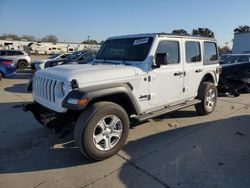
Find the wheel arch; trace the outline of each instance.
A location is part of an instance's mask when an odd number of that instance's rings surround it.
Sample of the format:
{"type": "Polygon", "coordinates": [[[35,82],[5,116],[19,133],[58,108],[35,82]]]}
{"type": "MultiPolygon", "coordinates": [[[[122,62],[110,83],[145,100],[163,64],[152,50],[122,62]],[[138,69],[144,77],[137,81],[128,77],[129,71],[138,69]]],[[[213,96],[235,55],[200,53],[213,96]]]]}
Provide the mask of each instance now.
{"type": "Polygon", "coordinates": [[[214,76],[213,73],[209,72],[210,73],[206,73],[203,77],[201,81],[201,83],[204,82],[210,82],[216,84],[216,81],[214,76]]]}
{"type": "Polygon", "coordinates": [[[104,101],[113,102],[123,107],[128,114],[129,116],[133,114],[137,115],[140,113],[140,109],[139,105],[134,96],[132,92],[133,88],[132,87],[129,83],[124,83],[122,84],[112,84],[97,86],[92,86],[90,87],[77,89],[70,92],[66,97],[63,102],[63,107],[67,108],[71,110],[83,110],[90,106],[91,105],[97,102],[104,101]],[[79,99],[86,98],[88,99],[88,103],[84,106],[81,106],[69,104],[67,102],[69,98],[79,99]]]}
{"type": "Polygon", "coordinates": [[[117,104],[124,108],[128,115],[129,116],[133,114],[139,114],[138,110],[131,99],[129,95],[123,92],[116,92],[118,93],[114,93],[106,95],[93,98],[88,104],[87,107],[97,102],[104,101],[112,102],[117,104]]]}
{"type": "Polygon", "coordinates": [[[17,62],[17,64],[21,62],[22,61],[24,61],[28,66],[28,61],[25,59],[18,59],[17,62]]]}

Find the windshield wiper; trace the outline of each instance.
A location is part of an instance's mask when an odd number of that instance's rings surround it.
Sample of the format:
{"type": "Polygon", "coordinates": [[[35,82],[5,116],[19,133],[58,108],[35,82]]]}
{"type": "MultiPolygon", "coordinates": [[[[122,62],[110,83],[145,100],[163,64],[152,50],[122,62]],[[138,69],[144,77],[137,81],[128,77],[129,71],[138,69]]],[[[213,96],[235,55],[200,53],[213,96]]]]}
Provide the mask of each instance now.
{"type": "MultiPolygon", "coordinates": [[[[98,61],[103,61],[101,62],[106,63],[106,58],[102,58],[104,59],[95,59],[98,61]]],[[[95,61],[93,61],[92,65],[94,65],[99,64],[95,61]]]]}
{"type": "Polygon", "coordinates": [[[128,63],[127,63],[124,58],[120,58],[120,62],[121,60],[123,64],[126,65],[132,65],[128,63]]]}

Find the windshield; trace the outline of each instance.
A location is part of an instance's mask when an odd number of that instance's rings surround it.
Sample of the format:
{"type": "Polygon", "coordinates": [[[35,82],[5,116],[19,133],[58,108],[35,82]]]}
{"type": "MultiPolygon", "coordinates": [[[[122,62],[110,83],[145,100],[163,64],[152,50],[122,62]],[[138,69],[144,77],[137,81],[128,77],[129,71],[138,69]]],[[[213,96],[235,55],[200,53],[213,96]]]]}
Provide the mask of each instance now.
{"type": "Polygon", "coordinates": [[[141,37],[139,38],[134,38],[116,39],[112,39],[105,41],[101,48],[96,57],[96,59],[111,60],[133,61],[142,61],[146,58],[151,46],[153,39],[152,37],[141,37]]]}
{"type": "Polygon", "coordinates": [[[81,51],[79,52],[75,52],[66,57],[66,59],[68,59],[73,60],[77,58],[83,53],[85,52],[81,51]]]}
{"type": "Polygon", "coordinates": [[[50,56],[46,59],[53,59],[59,56],[61,54],[54,54],[50,56]]]}

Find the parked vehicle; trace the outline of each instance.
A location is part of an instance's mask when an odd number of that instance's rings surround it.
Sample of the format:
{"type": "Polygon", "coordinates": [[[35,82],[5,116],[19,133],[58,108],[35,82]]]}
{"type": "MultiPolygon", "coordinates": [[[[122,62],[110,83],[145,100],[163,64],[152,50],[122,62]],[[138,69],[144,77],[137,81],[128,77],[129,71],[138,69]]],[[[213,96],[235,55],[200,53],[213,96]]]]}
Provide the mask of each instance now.
{"type": "Polygon", "coordinates": [[[1,82],[2,78],[12,77],[16,75],[16,67],[13,61],[14,60],[0,58],[0,80],[1,82]]]}
{"type": "Polygon", "coordinates": [[[64,59],[52,60],[46,62],[44,67],[46,68],[51,67],[57,66],[57,65],[74,64],[85,64],[93,60],[97,52],[97,51],[90,50],[86,50],[84,51],[79,51],[72,54],[68,56],[68,57],[64,59]]]}
{"type": "Polygon", "coordinates": [[[64,59],[68,57],[68,56],[72,54],[70,53],[65,53],[63,54],[54,54],[50,56],[46,59],[42,61],[35,61],[31,63],[31,69],[33,70],[37,70],[35,71],[39,70],[44,69],[44,67],[47,61],[54,60],[64,59]]]}
{"type": "Polygon", "coordinates": [[[9,59],[13,59],[15,61],[17,68],[22,69],[24,69],[28,67],[31,63],[31,59],[29,55],[25,52],[20,50],[0,50],[0,57],[9,59]]]}
{"type": "Polygon", "coordinates": [[[221,66],[222,65],[234,64],[244,62],[249,62],[250,60],[250,54],[232,54],[228,56],[225,60],[220,62],[221,66]]]}
{"type": "Polygon", "coordinates": [[[220,57],[219,61],[221,65],[229,56],[230,58],[231,54],[222,54],[220,57]]]}
{"type": "Polygon", "coordinates": [[[122,148],[127,138],[131,119],[142,121],[192,105],[194,105],[199,114],[204,115],[212,113],[216,107],[217,97],[217,86],[220,70],[216,40],[211,38],[205,38],[190,36],[182,36],[162,33],[158,34],[148,34],[132,35],[117,37],[112,37],[105,41],[93,62],[83,65],[67,65],[55,67],[36,72],[33,79],[33,92],[34,102],[24,106],[24,111],[31,111],[36,119],[42,124],[46,126],[54,126],[57,131],[66,121],[74,125],[74,138],[77,146],[82,153],[93,160],[103,160],[117,153],[122,148]]]}
{"type": "Polygon", "coordinates": [[[231,94],[235,96],[239,96],[240,92],[250,92],[250,54],[241,54],[239,55],[232,55],[224,61],[221,65],[222,69],[222,73],[220,78],[219,87],[219,91],[222,93],[227,93],[231,94]]]}
{"type": "MultiPolygon", "coordinates": [[[[81,51],[77,53],[77,52],[68,56],[64,59],[46,60],[45,65],[44,67],[46,68],[53,67],[59,65],[79,64],[86,64],[92,61],[94,58],[97,52],[98,51],[89,50],[87,51],[81,51]]],[[[28,83],[26,88],[27,92],[31,92],[32,90],[32,85],[33,83],[32,78],[28,83]]],[[[40,70],[41,68],[42,67],[38,64],[36,64],[36,70],[40,70]]]]}

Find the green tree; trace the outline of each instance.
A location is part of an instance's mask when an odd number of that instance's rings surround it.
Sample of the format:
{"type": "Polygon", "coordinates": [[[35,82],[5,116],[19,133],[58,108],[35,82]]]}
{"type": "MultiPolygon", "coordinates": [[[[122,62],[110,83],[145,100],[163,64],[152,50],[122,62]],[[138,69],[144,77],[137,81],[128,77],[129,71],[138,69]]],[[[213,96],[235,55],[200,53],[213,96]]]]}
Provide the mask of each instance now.
{"type": "Polygon", "coordinates": [[[172,31],[173,34],[182,35],[189,35],[187,31],[183,29],[177,29],[172,31]]]}
{"type": "Polygon", "coordinates": [[[207,28],[200,28],[196,29],[193,29],[192,34],[194,36],[198,36],[207,37],[214,38],[215,37],[214,32],[207,28]]]}
{"type": "Polygon", "coordinates": [[[231,49],[227,46],[223,46],[221,47],[219,46],[218,50],[219,48],[219,54],[226,54],[231,53],[231,49]]]}
{"type": "Polygon", "coordinates": [[[83,40],[82,44],[97,44],[97,42],[98,41],[89,39],[84,41],[83,40]]]}
{"type": "Polygon", "coordinates": [[[3,39],[10,38],[14,40],[20,40],[19,36],[15,34],[2,34],[4,35],[0,36],[0,39],[5,40],[3,39]]]}
{"type": "Polygon", "coordinates": [[[24,35],[26,34],[22,35],[21,34],[20,39],[27,39],[29,41],[36,41],[37,39],[35,36],[31,35],[24,35]]]}
{"type": "Polygon", "coordinates": [[[242,25],[234,29],[235,34],[236,33],[239,33],[250,32],[250,26],[246,25],[242,25]]]}
{"type": "Polygon", "coordinates": [[[47,35],[40,40],[43,42],[58,42],[58,38],[54,35],[47,35]]]}

